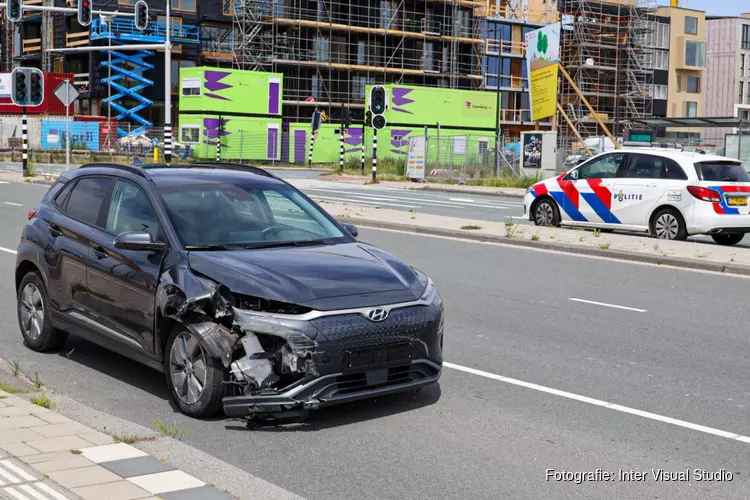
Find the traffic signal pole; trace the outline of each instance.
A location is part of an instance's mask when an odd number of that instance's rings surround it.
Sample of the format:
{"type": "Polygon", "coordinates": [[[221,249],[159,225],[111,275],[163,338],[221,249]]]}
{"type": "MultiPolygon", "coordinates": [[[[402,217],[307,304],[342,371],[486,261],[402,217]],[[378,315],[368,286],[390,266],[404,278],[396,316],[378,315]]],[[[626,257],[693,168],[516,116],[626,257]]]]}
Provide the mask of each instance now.
{"type": "Polygon", "coordinates": [[[373,129],[372,150],[373,148],[372,167],[372,182],[375,183],[377,182],[377,130],[373,129]]]}
{"type": "MultiPolygon", "coordinates": [[[[170,1],[166,1],[166,33],[164,49],[165,57],[164,79],[165,81],[165,94],[164,98],[165,104],[164,146],[165,163],[171,163],[172,143],[172,101],[171,62],[171,48],[170,33],[171,29],[170,22],[171,20],[170,1]]],[[[220,148],[221,135],[217,140],[220,148]]]]}
{"type": "Polygon", "coordinates": [[[27,117],[27,107],[23,105],[22,110],[22,159],[23,177],[28,176],[28,140],[27,117]]]}

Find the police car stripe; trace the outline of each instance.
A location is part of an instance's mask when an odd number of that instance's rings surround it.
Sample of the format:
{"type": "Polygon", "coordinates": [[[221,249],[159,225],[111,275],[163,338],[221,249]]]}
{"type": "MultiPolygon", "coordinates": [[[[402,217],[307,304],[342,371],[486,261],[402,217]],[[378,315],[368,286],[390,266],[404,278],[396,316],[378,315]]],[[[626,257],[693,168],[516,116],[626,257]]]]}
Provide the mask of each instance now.
{"type": "MultiPolygon", "coordinates": [[[[722,209],[724,214],[729,215],[739,215],[740,213],[739,209],[727,205],[724,197],[725,193],[725,188],[732,190],[735,190],[735,188],[741,188],[744,186],[709,186],[709,188],[719,192],[721,200],[719,204],[720,208],[722,209]]],[[[714,208],[716,212],[716,207],[714,207],[714,208]]]]}
{"type": "Polygon", "coordinates": [[[601,185],[603,179],[588,179],[587,182],[591,189],[596,194],[598,198],[603,204],[607,211],[611,211],[612,196],[612,192],[607,188],[601,185]]]}
{"type": "Polygon", "coordinates": [[[557,203],[560,208],[574,221],[581,222],[588,222],[588,220],[581,214],[577,208],[572,206],[570,202],[567,198],[566,194],[560,191],[551,191],[550,194],[557,203]]]}
{"type": "Polygon", "coordinates": [[[586,203],[588,203],[597,215],[601,218],[603,222],[618,224],[621,223],[611,211],[604,204],[597,194],[593,193],[580,193],[586,203]]]}

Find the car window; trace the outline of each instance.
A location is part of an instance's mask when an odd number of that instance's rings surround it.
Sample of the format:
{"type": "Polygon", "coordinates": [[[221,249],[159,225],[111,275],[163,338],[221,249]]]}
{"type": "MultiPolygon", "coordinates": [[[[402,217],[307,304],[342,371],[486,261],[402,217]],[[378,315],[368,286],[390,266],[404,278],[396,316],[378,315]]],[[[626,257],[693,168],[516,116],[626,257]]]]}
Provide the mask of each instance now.
{"type": "Polygon", "coordinates": [[[675,161],[669,158],[665,158],[665,163],[666,179],[675,180],[687,180],[688,178],[683,168],[675,161]]]}
{"type": "Polygon", "coordinates": [[[118,181],[115,186],[107,218],[106,229],[109,233],[116,235],[127,231],[148,231],[154,240],[159,239],[159,223],[147,196],[140,188],[130,182],[118,181]]]}
{"type": "Polygon", "coordinates": [[[170,218],[184,246],[197,246],[220,245],[228,247],[247,246],[251,247],[255,244],[271,242],[291,242],[317,240],[326,240],[332,243],[346,240],[344,233],[317,208],[290,186],[256,187],[252,185],[221,183],[164,187],[159,190],[170,218]]]}
{"type": "Polygon", "coordinates": [[[82,222],[93,226],[97,226],[97,220],[111,184],[111,180],[103,177],[89,177],[80,179],[72,189],[65,207],[66,214],[73,218],[82,222]]]}
{"type": "Polygon", "coordinates": [[[616,177],[618,168],[622,162],[625,155],[622,153],[616,153],[614,154],[609,154],[593,160],[588,163],[583,165],[577,169],[578,174],[577,179],[597,179],[612,178],[616,177]]]}
{"type": "Polygon", "coordinates": [[[686,179],[684,172],[673,160],[659,156],[642,154],[630,154],[629,159],[626,177],[630,178],[645,179],[686,179]]]}
{"type": "Polygon", "coordinates": [[[59,208],[64,209],[64,208],[69,197],[75,182],[69,182],[67,185],[63,186],[62,190],[55,196],[54,201],[55,205],[59,208]]]}
{"type": "Polygon", "coordinates": [[[750,176],[740,162],[726,161],[711,161],[709,162],[699,162],[695,163],[695,169],[699,179],[703,181],[728,182],[750,182],[750,176]]]}

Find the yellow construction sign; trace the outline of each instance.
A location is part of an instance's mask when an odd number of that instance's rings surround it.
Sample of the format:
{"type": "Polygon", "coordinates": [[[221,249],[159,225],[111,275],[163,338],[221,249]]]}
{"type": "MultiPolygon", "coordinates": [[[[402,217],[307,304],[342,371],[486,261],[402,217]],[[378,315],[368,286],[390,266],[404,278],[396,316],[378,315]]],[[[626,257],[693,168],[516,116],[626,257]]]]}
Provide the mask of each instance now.
{"type": "Polygon", "coordinates": [[[525,41],[527,45],[527,61],[530,84],[530,96],[532,120],[537,121],[553,116],[556,112],[559,62],[559,48],[561,23],[555,23],[533,31],[525,35],[525,41]]]}

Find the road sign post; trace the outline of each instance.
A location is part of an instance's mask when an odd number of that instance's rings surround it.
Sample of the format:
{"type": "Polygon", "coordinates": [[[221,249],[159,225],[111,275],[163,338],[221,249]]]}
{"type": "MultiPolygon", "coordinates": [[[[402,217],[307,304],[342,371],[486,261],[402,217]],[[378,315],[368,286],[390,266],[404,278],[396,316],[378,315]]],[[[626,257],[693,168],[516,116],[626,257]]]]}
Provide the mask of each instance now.
{"type": "Polygon", "coordinates": [[[69,79],[66,79],[58,85],[54,91],[55,96],[59,99],[66,109],[66,132],[65,136],[66,150],[66,169],[70,169],[70,112],[70,105],[78,98],[79,93],[71,83],[69,79]]]}

